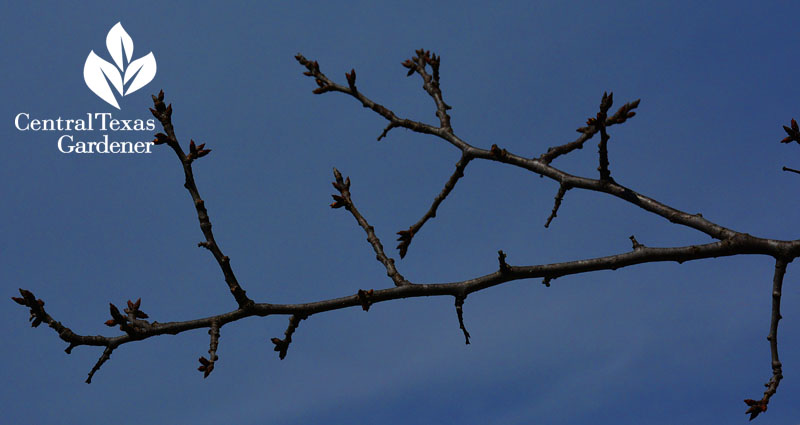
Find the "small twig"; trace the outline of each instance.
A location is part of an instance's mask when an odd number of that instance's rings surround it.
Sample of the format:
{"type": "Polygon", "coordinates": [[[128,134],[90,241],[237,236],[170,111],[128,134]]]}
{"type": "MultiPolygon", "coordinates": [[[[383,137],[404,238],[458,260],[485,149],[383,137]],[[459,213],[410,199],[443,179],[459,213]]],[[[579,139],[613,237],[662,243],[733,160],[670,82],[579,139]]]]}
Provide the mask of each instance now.
{"type": "Polygon", "coordinates": [[[456,165],[456,169],[445,184],[443,189],[435,198],[431,206],[419,221],[418,221],[407,230],[396,232],[399,236],[397,240],[400,242],[397,247],[399,251],[400,258],[404,258],[407,252],[409,246],[413,238],[429,219],[436,217],[436,213],[439,206],[455,187],[460,178],[464,177],[464,172],[472,157],[463,153],[456,165]]]}
{"type": "Polygon", "coordinates": [[[773,279],[772,298],[772,306],[770,330],[769,334],[767,338],[770,345],[772,375],[770,379],[765,385],[767,388],[761,400],[747,399],[743,401],[749,406],[745,414],[750,414],[750,421],[766,410],[771,397],[775,394],[782,378],[782,365],[779,359],[777,334],[779,322],[782,317],[780,311],[780,306],[783,280],[788,261],[779,257],[776,261],[773,279]]]}
{"type": "Polygon", "coordinates": [[[557,212],[560,206],[567,191],[571,188],[563,183],[561,183],[558,191],[555,197],[554,206],[549,217],[548,217],[544,227],[548,228],[552,221],[557,215],[557,212]]]}
{"type": "MultiPolygon", "coordinates": [[[[538,160],[545,164],[548,164],[558,157],[569,153],[577,149],[582,149],[585,142],[592,138],[594,134],[598,132],[600,128],[595,122],[587,121],[587,126],[579,128],[575,130],[582,134],[579,138],[572,142],[562,145],[548,148],[547,152],[539,157],[538,160]]],[[[637,114],[632,110],[637,108],[640,102],[640,99],[624,104],[612,117],[605,119],[605,128],[612,125],[624,123],[628,119],[633,117],[637,114]]]]}
{"type": "Polygon", "coordinates": [[[354,217],[367,234],[367,240],[375,251],[377,260],[385,266],[388,276],[392,279],[396,286],[401,286],[410,284],[399,272],[395,267],[394,260],[386,255],[380,240],[376,235],[373,228],[359,212],[353,203],[349,189],[350,185],[350,181],[349,176],[345,181],[338,169],[333,169],[335,180],[332,184],[340,193],[340,195],[332,195],[334,201],[330,206],[333,208],[345,207],[354,217]]]}
{"type": "Polygon", "coordinates": [[[292,341],[292,335],[299,326],[300,322],[308,317],[307,315],[294,314],[290,317],[288,326],[284,334],[285,335],[284,339],[275,338],[271,338],[271,342],[275,345],[274,350],[279,353],[279,358],[283,360],[292,341]]]}
{"type": "Polygon", "coordinates": [[[215,363],[219,358],[216,353],[217,351],[220,335],[220,327],[219,322],[215,321],[211,325],[208,332],[210,336],[210,343],[208,352],[209,354],[209,358],[201,357],[199,359],[200,365],[197,370],[204,373],[204,379],[208,377],[210,373],[214,370],[215,363]]]}
{"type": "Polygon", "coordinates": [[[606,130],[606,124],[607,112],[613,102],[613,93],[608,94],[604,92],[602,100],[601,99],[600,109],[595,120],[590,119],[586,124],[594,124],[598,126],[601,136],[601,140],[598,146],[599,150],[599,165],[598,170],[600,173],[600,181],[607,181],[611,180],[608,157],[607,144],[610,137],[606,130]]]}
{"type": "Polygon", "coordinates": [[[783,171],[787,171],[796,173],[800,174],[800,170],[798,170],[787,167],[784,166],[782,169],[783,171]]]}
{"type": "Polygon", "coordinates": [[[106,361],[110,359],[111,354],[116,347],[109,344],[105,349],[100,357],[96,363],[92,368],[89,373],[85,383],[90,384],[94,375],[106,361]]]}
{"type": "Polygon", "coordinates": [[[470,345],[470,335],[466,328],[464,324],[463,315],[463,305],[466,295],[462,296],[455,296],[455,306],[458,320],[460,328],[464,334],[465,340],[465,344],[470,345]]]}
{"type": "Polygon", "coordinates": [[[167,144],[173,149],[183,166],[185,178],[184,186],[190,194],[194,203],[201,229],[206,239],[205,243],[198,244],[211,251],[223,273],[226,282],[240,309],[246,309],[254,304],[253,300],[247,297],[246,292],[239,283],[230,265],[230,258],[224,255],[215,240],[212,230],[212,225],[206,209],[195,182],[192,167],[193,160],[207,155],[211,149],[204,149],[204,144],[196,146],[193,139],[190,143],[190,153],[186,155],[177,140],[171,120],[172,106],[165,106],[163,89],[158,95],[152,96],[155,108],[149,109],[162,125],[166,134],[158,133],[152,143],[157,144],[167,144]]]}
{"type": "Polygon", "coordinates": [[[441,58],[424,49],[420,49],[415,51],[416,55],[403,63],[403,66],[409,69],[408,76],[416,72],[423,78],[423,89],[433,98],[437,109],[436,114],[440,121],[440,128],[444,129],[449,132],[453,132],[450,122],[450,117],[446,111],[452,108],[444,102],[440,88],[439,81],[439,67],[441,58]],[[427,65],[431,66],[433,74],[429,74],[426,70],[427,65]]]}
{"type": "Polygon", "coordinates": [[[306,59],[302,54],[296,54],[295,59],[308,70],[303,74],[313,78],[319,87],[312,92],[318,94],[329,92],[339,92],[347,94],[357,99],[365,108],[369,108],[389,121],[389,124],[378,138],[380,141],[392,129],[398,127],[406,128],[416,132],[427,134],[436,134],[440,130],[436,127],[413,120],[398,117],[393,111],[371,100],[358,90],[354,90],[347,86],[336,84],[320,71],[318,62],[306,59]]]}

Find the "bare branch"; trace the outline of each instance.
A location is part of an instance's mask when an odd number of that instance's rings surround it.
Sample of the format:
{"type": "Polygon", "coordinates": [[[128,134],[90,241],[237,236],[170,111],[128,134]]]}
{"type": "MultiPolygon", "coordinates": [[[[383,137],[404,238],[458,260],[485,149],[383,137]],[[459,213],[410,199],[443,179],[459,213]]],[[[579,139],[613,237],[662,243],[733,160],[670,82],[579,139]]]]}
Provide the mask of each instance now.
{"type": "MultiPolygon", "coordinates": [[[[150,109],[163,125],[165,133],[157,133],[153,143],[170,145],[180,160],[185,174],[185,186],[194,201],[201,229],[206,239],[198,244],[213,254],[238,305],[236,310],[191,320],[162,323],[147,321],[148,315],[140,310],[141,300],[128,301],[123,313],[113,304],[108,304],[111,317],[105,325],[118,328],[124,333],[116,336],[81,336],[54,320],[45,310],[44,303],[29,291],[20,288],[21,297],[11,297],[17,303],[30,309],[31,326],[46,324],[68,343],[67,354],[80,345],[103,346],[104,351],[90,372],[87,384],[119,345],[165,334],[176,334],[202,328],[210,329],[209,358],[200,357],[200,369],[206,377],[214,369],[221,326],[252,316],[291,315],[284,339],[272,338],[280,358],[284,358],[299,323],[314,314],[360,306],[365,312],[376,303],[412,297],[453,296],[460,328],[468,345],[470,336],[463,321],[463,302],[469,294],[515,280],[537,278],[548,288],[557,277],[603,270],[614,270],[639,264],[668,261],[684,262],[708,258],[738,255],[766,255],[776,258],[772,295],[772,317],[769,336],[773,372],[761,401],[746,399],[751,420],[765,411],[782,378],[782,366],[778,356],[777,337],[782,283],[788,263],[800,255],[800,240],[780,240],[760,238],[718,225],[699,214],[689,214],[638,193],[612,180],[609,168],[607,127],[622,123],[634,116],[640,100],[624,104],[611,118],[607,114],[613,102],[613,94],[604,94],[597,117],[587,120],[587,126],[578,129],[582,134],[578,140],[548,149],[546,153],[534,159],[515,154],[492,144],[489,149],[474,147],[454,134],[439,84],[440,57],[420,49],[413,58],[403,63],[410,75],[416,73],[422,77],[424,90],[433,98],[440,127],[399,118],[390,110],[366,97],[357,89],[355,69],[345,73],[347,86],[334,83],[319,70],[319,64],[298,54],[296,58],[307,70],[304,74],[315,79],[317,86],[313,93],[341,92],[351,96],[386,119],[388,123],[379,140],[393,128],[400,127],[439,137],[460,150],[461,156],[455,170],[422,218],[407,230],[399,232],[400,256],[404,256],[413,237],[429,219],[435,217],[438,208],[464,174],[468,163],[475,158],[516,166],[558,182],[559,188],[552,211],[546,222],[546,228],[556,216],[566,191],[576,188],[608,194],[680,225],[695,229],[718,240],[705,244],[661,248],[645,246],[631,236],[632,250],[614,255],[556,263],[524,266],[509,266],[504,251],[498,251],[499,269],[492,273],[456,282],[430,283],[411,283],[400,274],[370,225],[353,204],[350,191],[350,180],[334,169],[336,194],[330,207],[347,209],[366,232],[368,241],[394,283],[393,288],[358,290],[355,294],[300,304],[280,304],[256,303],[247,297],[211,232],[211,223],[194,181],[192,162],[211,152],[202,144],[197,145],[191,139],[187,155],[180,147],[171,121],[172,107],[165,105],[163,91],[153,97],[155,109],[150,109]],[[583,146],[596,133],[600,133],[598,179],[572,175],[549,165],[553,160],[583,146]]],[[[781,143],[800,142],[800,128],[793,118],[789,126],[783,126],[788,135],[781,143]]],[[[785,171],[800,171],[784,167],[785,171]]]]}
{"type": "Polygon", "coordinates": [[[610,137],[607,133],[605,124],[608,110],[611,106],[613,102],[613,93],[607,94],[604,92],[600,107],[600,111],[597,115],[595,122],[599,127],[599,131],[601,134],[601,140],[599,144],[599,165],[598,170],[600,173],[600,181],[607,181],[611,180],[608,157],[607,144],[610,137]]]}
{"type": "Polygon", "coordinates": [[[463,304],[466,296],[455,296],[455,306],[458,320],[460,328],[464,334],[465,340],[465,344],[470,345],[470,335],[466,328],[464,324],[463,315],[463,304]]]}
{"type": "Polygon", "coordinates": [[[552,221],[557,215],[557,212],[569,187],[565,184],[561,184],[555,198],[554,205],[551,213],[546,222],[544,227],[548,228],[552,221]]]}
{"type": "MultiPolygon", "coordinates": [[[[577,149],[582,149],[584,143],[590,139],[599,131],[599,127],[596,122],[587,122],[587,126],[579,128],[575,131],[581,132],[581,136],[574,141],[563,145],[548,148],[547,152],[538,158],[543,164],[548,164],[558,157],[569,153],[577,149]]],[[[624,123],[628,118],[632,118],[636,113],[632,111],[639,106],[640,98],[632,102],[627,103],[620,108],[614,115],[605,121],[605,128],[612,125],[624,123]]]]}
{"type": "Polygon", "coordinates": [[[216,354],[220,336],[220,327],[218,322],[212,321],[208,333],[210,336],[210,341],[208,353],[210,358],[200,357],[199,361],[202,365],[198,367],[198,371],[203,372],[204,378],[208,377],[215,367],[215,363],[219,358],[216,354]]]}
{"type": "Polygon", "coordinates": [[[158,95],[152,96],[155,108],[150,109],[151,113],[160,121],[167,135],[161,133],[157,134],[153,144],[168,144],[174,151],[182,163],[185,176],[185,182],[184,187],[189,191],[196,209],[201,229],[207,241],[198,244],[212,252],[220,267],[230,291],[234,297],[240,308],[245,308],[253,304],[252,300],[246,296],[246,292],[240,285],[230,265],[230,258],[224,255],[215,240],[212,230],[212,225],[203,201],[200,195],[195,182],[191,164],[196,159],[208,154],[211,149],[204,149],[205,143],[197,147],[192,139],[190,143],[190,152],[187,156],[180,146],[176,137],[171,119],[172,111],[172,105],[165,106],[163,89],[158,95]]]}
{"type": "Polygon", "coordinates": [[[796,173],[800,174],[800,170],[798,170],[787,167],[784,166],[782,169],[783,171],[787,171],[796,173]]]}
{"type": "Polygon", "coordinates": [[[116,346],[110,345],[105,348],[105,349],[100,357],[96,363],[92,368],[89,373],[85,383],[90,384],[94,375],[110,357],[115,347],[116,346]]]}
{"type": "Polygon", "coordinates": [[[297,54],[295,58],[301,65],[305,66],[307,70],[304,74],[314,78],[319,87],[312,92],[319,94],[332,91],[341,92],[352,96],[361,102],[363,106],[372,110],[387,119],[390,123],[378,138],[378,140],[386,136],[391,129],[397,127],[401,127],[409,129],[416,132],[427,134],[437,134],[440,130],[430,125],[407,119],[397,117],[394,112],[379,104],[374,102],[357,90],[352,89],[348,86],[344,86],[337,84],[332,81],[324,74],[320,70],[317,62],[308,60],[301,54],[297,54]]]}
{"type": "Polygon", "coordinates": [[[761,413],[767,410],[767,406],[771,398],[776,392],[782,378],[782,365],[779,359],[777,334],[779,322],[782,317],[780,311],[780,304],[781,300],[783,279],[786,271],[788,261],[780,258],[777,258],[776,262],[773,280],[771,321],[769,334],[767,338],[770,345],[772,375],[770,379],[765,385],[767,388],[761,400],[746,399],[745,402],[749,407],[745,413],[750,415],[750,420],[754,419],[761,413]]]}
{"type": "Polygon", "coordinates": [[[411,284],[399,273],[394,264],[394,260],[386,255],[380,240],[375,234],[374,229],[358,211],[352,201],[349,189],[350,185],[350,181],[349,177],[344,181],[340,172],[334,167],[335,182],[331,183],[339,191],[341,195],[332,195],[334,201],[330,206],[333,208],[345,207],[354,217],[367,234],[367,240],[373,248],[376,254],[376,259],[384,265],[387,271],[387,275],[392,279],[396,286],[401,286],[411,284]]]}
{"type": "Polygon", "coordinates": [[[472,158],[462,153],[462,156],[456,165],[456,169],[445,184],[443,189],[435,198],[432,205],[420,220],[419,220],[407,230],[396,232],[399,236],[397,240],[401,242],[397,247],[402,259],[406,254],[409,246],[412,240],[428,219],[436,217],[436,213],[439,206],[451,192],[460,178],[464,176],[464,171],[472,158]]]}

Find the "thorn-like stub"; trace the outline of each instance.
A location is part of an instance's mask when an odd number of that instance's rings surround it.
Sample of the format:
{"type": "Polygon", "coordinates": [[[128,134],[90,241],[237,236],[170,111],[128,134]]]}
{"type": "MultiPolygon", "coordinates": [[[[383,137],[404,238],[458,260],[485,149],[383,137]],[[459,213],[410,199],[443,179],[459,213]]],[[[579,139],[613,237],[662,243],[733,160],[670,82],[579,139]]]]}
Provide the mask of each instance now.
{"type": "Polygon", "coordinates": [[[499,267],[500,273],[507,273],[510,271],[510,267],[506,262],[506,254],[501,250],[498,251],[498,255],[499,267]]]}
{"type": "Polygon", "coordinates": [[[634,235],[632,235],[628,238],[631,240],[633,249],[634,251],[639,250],[644,248],[644,245],[643,245],[637,241],[634,235]]]}
{"type": "Polygon", "coordinates": [[[459,326],[463,333],[465,338],[465,344],[468,345],[470,344],[470,335],[465,326],[463,316],[463,305],[466,298],[466,294],[455,296],[455,305],[459,326]]]}

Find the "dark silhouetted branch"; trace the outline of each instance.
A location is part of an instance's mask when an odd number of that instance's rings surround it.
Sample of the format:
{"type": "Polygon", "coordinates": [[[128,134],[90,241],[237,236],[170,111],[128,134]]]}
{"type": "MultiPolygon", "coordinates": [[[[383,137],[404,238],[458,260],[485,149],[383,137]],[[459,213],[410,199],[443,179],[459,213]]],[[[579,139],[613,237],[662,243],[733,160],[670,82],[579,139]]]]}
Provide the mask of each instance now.
{"type": "Polygon", "coordinates": [[[772,306],[770,330],[767,339],[770,345],[772,375],[769,381],[765,385],[766,389],[761,400],[746,399],[745,402],[749,407],[745,413],[750,414],[750,421],[766,410],[771,397],[775,394],[782,378],[782,365],[779,359],[777,334],[779,322],[782,318],[780,311],[780,305],[782,293],[782,286],[787,266],[787,261],[779,258],[776,262],[773,279],[772,294],[772,306]]]}
{"type": "Polygon", "coordinates": [[[212,321],[208,333],[210,336],[210,341],[208,353],[209,353],[209,358],[201,357],[199,358],[200,366],[198,367],[198,371],[203,372],[204,378],[207,378],[214,369],[215,363],[219,358],[216,354],[220,336],[220,327],[218,323],[212,321]]]}
{"type": "Polygon", "coordinates": [[[239,284],[230,265],[230,259],[223,254],[214,237],[212,230],[212,225],[203,201],[195,184],[192,166],[193,161],[208,154],[211,149],[204,149],[205,143],[197,147],[192,139],[190,143],[190,154],[185,154],[178,142],[171,119],[172,113],[172,105],[165,106],[163,89],[158,95],[153,96],[154,105],[155,109],[150,109],[155,118],[161,123],[166,133],[158,133],[153,141],[154,144],[166,144],[170,146],[178,157],[182,164],[185,176],[185,182],[184,186],[189,192],[194,203],[201,229],[207,241],[198,244],[212,252],[220,267],[230,291],[241,309],[253,304],[252,300],[247,297],[246,292],[239,284]]]}
{"type": "Polygon", "coordinates": [[[463,306],[466,296],[455,296],[455,306],[458,320],[460,328],[464,334],[465,340],[465,344],[470,345],[470,335],[466,328],[464,324],[463,315],[463,306]]]}
{"type": "MultiPolygon", "coordinates": [[[[392,128],[400,127],[440,138],[459,150],[461,157],[454,172],[423,217],[407,230],[399,232],[400,256],[404,257],[412,239],[428,219],[435,217],[437,209],[451,192],[472,160],[480,159],[518,167],[557,182],[560,187],[546,227],[556,215],[567,190],[580,189],[607,194],[665,219],[672,223],[694,229],[716,240],[710,243],[673,247],[647,247],[631,236],[632,250],[612,255],[546,264],[519,266],[508,265],[504,251],[498,251],[498,271],[456,282],[413,283],[405,279],[396,269],[394,260],[387,256],[374,230],[356,208],[350,195],[350,179],[346,179],[334,168],[336,194],[330,207],[347,209],[364,230],[377,258],[384,266],[395,286],[381,289],[358,289],[356,294],[299,304],[257,303],[247,297],[232,271],[228,257],[223,255],[211,231],[211,223],[194,181],[192,163],[211,151],[190,141],[188,155],[180,147],[171,121],[172,107],[165,105],[163,92],[153,97],[155,109],[151,110],[161,123],[165,133],[157,133],[152,143],[169,145],[175,152],[184,169],[186,187],[194,202],[201,228],[206,240],[197,244],[212,252],[238,305],[235,310],[195,319],[163,323],[145,321],[149,316],[140,310],[141,300],[129,301],[123,315],[115,305],[110,304],[111,319],[105,324],[121,329],[122,334],[115,336],[87,336],[77,334],[52,318],[44,309],[44,302],[29,291],[20,288],[21,297],[12,297],[15,302],[29,308],[32,327],[47,323],[68,345],[66,352],[83,345],[105,347],[102,355],[89,374],[88,383],[116,348],[127,343],[167,334],[172,335],[208,327],[210,338],[209,358],[200,357],[200,369],[206,377],[214,368],[221,326],[252,316],[290,315],[284,339],[272,338],[281,359],[285,357],[293,334],[301,321],[313,315],[340,309],[360,307],[366,312],[373,304],[407,298],[441,296],[453,296],[460,328],[468,345],[471,338],[463,322],[463,302],[469,294],[515,280],[538,278],[548,287],[559,277],[602,270],[614,270],[639,264],[669,261],[679,262],[739,255],[765,255],[776,259],[772,296],[772,319],[769,337],[773,373],[761,400],[746,400],[751,419],[765,411],[782,378],[782,367],[778,357],[777,332],[780,315],[781,286],[788,263],[800,255],[800,240],[781,240],[761,238],[716,224],[699,214],[691,214],[666,205],[618,183],[610,175],[607,144],[609,139],[607,128],[624,122],[635,115],[640,100],[624,104],[613,116],[608,116],[613,94],[604,94],[597,117],[588,120],[587,126],[577,129],[582,134],[577,140],[551,148],[537,158],[513,153],[494,144],[488,149],[473,146],[454,134],[447,111],[452,108],[444,102],[439,80],[440,57],[425,50],[418,50],[413,58],[403,62],[410,75],[417,73],[423,80],[423,88],[434,100],[439,127],[399,117],[389,109],[371,100],[356,87],[356,70],[344,73],[348,85],[338,85],[320,71],[319,64],[298,54],[296,58],[316,84],[315,94],[338,92],[348,94],[389,122],[379,138],[385,137],[392,128]],[[598,179],[572,175],[550,165],[553,160],[581,148],[595,133],[600,133],[598,179]]],[[[782,142],[800,141],[800,129],[794,119],[784,129],[788,135],[782,142]]]]}
{"type": "Polygon", "coordinates": [[[387,256],[379,239],[376,235],[373,228],[359,212],[352,201],[349,189],[350,185],[350,181],[349,177],[344,181],[339,171],[335,167],[333,170],[335,178],[333,185],[342,195],[332,195],[334,201],[330,206],[333,208],[345,207],[354,217],[367,234],[367,240],[373,248],[376,254],[376,259],[384,265],[387,271],[387,274],[397,286],[401,286],[410,284],[398,271],[394,265],[395,261],[387,256]]]}
{"type": "Polygon", "coordinates": [[[421,219],[407,230],[396,232],[399,236],[397,240],[401,243],[397,247],[401,258],[405,257],[408,248],[413,238],[423,226],[428,219],[436,217],[436,213],[439,206],[454,188],[459,179],[464,176],[464,172],[471,159],[468,155],[463,155],[456,165],[456,169],[445,184],[443,189],[435,198],[431,206],[421,219]]]}
{"type": "Polygon", "coordinates": [[[557,215],[557,212],[569,187],[564,184],[560,184],[557,194],[554,199],[554,205],[550,215],[547,219],[544,227],[548,228],[552,221],[557,215]]]}

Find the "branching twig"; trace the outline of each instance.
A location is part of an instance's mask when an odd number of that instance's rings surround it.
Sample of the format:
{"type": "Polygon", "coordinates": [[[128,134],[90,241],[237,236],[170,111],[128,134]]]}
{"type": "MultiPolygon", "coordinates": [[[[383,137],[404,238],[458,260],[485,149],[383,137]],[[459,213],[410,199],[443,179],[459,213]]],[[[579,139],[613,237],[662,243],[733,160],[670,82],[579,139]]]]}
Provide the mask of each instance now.
{"type": "Polygon", "coordinates": [[[452,128],[450,122],[450,117],[446,111],[453,108],[444,102],[439,84],[439,67],[441,58],[427,50],[420,49],[415,51],[416,55],[403,63],[403,66],[409,69],[408,77],[415,72],[421,76],[424,82],[423,87],[426,92],[432,97],[436,105],[436,114],[440,121],[440,127],[452,133],[452,128]],[[427,65],[431,66],[433,74],[428,74],[426,70],[427,65]]]}
{"type": "Polygon", "coordinates": [[[313,90],[313,94],[320,94],[333,91],[341,92],[352,96],[361,102],[363,106],[372,110],[379,114],[389,121],[389,125],[378,138],[379,140],[387,135],[392,128],[401,127],[422,133],[431,134],[435,134],[440,130],[433,126],[412,120],[399,118],[391,111],[385,107],[372,101],[355,88],[355,77],[353,77],[353,87],[340,85],[333,82],[324,74],[320,71],[318,62],[307,60],[302,54],[296,54],[295,59],[308,70],[303,74],[315,78],[318,88],[313,90]]]}
{"type": "MultiPolygon", "coordinates": [[[[585,142],[592,138],[599,130],[599,126],[593,123],[575,130],[581,133],[580,137],[574,141],[563,145],[548,148],[547,152],[538,158],[543,164],[548,164],[558,157],[569,153],[577,149],[582,149],[585,142]]],[[[640,102],[640,98],[632,102],[627,103],[620,108],[614,115],[605,121],[605,128],[612,125],[624,123],[628,118],[632,118],[636,113],[632,110],[637,108],[640,102]]]]}
{"type": "MultiPolygon", "coordinates": [[[[489,150],[472,146],[454,134],[439,84],[440,57],[420,49],[415,57],[402,64],[422,77],[424,89],[434,100],[440,123],[439,127],[397,117],[392,111],[368,98],[357,89],[355,70],[346,73],[347,85],[338,85],[322,74],[316,61],[310,61],[298,54],[296,58],[307,70],[306,75],[314,78],[317,86],[313,93],[340,92],[350,95],[389,121],[381,139],[393,128],[400,127],[441,138],[460,150],[461,156],[455,171],[424,216],[404,234],[400,231],[401,257],[405,254],[412,237],[429,218],[435,217],[437,208],[452,190],[472,159],[481,159],[508,164],[551,179],[559,183],[559,190],[547,226],[553,220],[567,190],[577,188],[611,195],[675,223],[697,230],[716,239],[713,243],[663,248],[644,246],[631,236],[632,250],[614,255],[556,263],[524,266],[509,266],[504,251],[498,251],[499,269],[493,273],[456,282],[415,284],[408,281],[396,270],[393,260],[385,255],[383,248],[373,229],[353,205],[349,189],[351,182],[334,169],[336,194],[332,208],[346,207],[365,231],[378,259],[385,267],[395,286],[383,289],[358,290],[357,294],[300,304],[280,304],[256,303],[248,298],[236,279],[227,258],[215,242],[207,212],[194,181],[191,163],[211,151],[191,141],[186,155],[178,143],[171,120],[172,107],[164,105],[162,92],[153,97],[155,107],[152,111],[162,124],[165,132],[157,134],[154,143],[169,145],[180,159],[186,179],[185,186],[193,199],[205,240],[198,245],[211,251],[221,267],[227,283],[238,304],[236,310],[191,320],[162,323],[146,321],[147,315],[139,310],[141,300],[129,301],[124,316],[115,305],[110,304],[111,319],[105,324],[119,328],[125,333],[117,336],[86,336],[77,334],[52,318],[44,309],[44,302],[29,291],[20,288],[21,297],[12,297],[15,302],[30,309],[30,321],[34,328],[44,323],[56,331],[61,339],[69,344],[65,352],[82,345],[105,347],[102,355],[89,374],[88,382],[116,348],[124,344],[166,334],[177,334],[195,329],[208,328],[210,337],[209,359],[201,358],[201,369],[207,377],[216,362],[220,327],[250,316],[291,315],[284,339],[272,338],[280,358],[284,358],[294,332],[302,320],[314,314],[359,306],[366,311],[376,303],[411,297],[454,296],[459,325],[469,345],[469,335],[463,322],[463,303],[467,295],[514,280],[540,278],[547,287],[558,277],[601,270],[614,270],[639,264],[666,261],[682,262],[733,255],[767,255],[777,259],[773,281],[772,319],[769,336],[773,374],[761,401],[746,400],[752,418],[766,410],[768,401],[775,393],[782,378],[782,371],[777,349],[777,329],[780,318],[781,287],[787,264],[800,255],[800,240],[780,240],[760,238],[718,225],[699,214],[689,214],[666,205],[615,182],[610,176],[607,146],[609,137],[605,128],[622,123],[634,116],[640,100],[624,104],[611,118],[606,115],[612,103],[612,95],[604,95],[599,114],[578,130],[583,135],[576,141],[548,149],[546,153],[535,159],[512,153],[493,144],[489,150]],[[599,180],[569,174],[550,165],[555,158],[578,149],[597,132],[602,134],[599,149],[599,180]]],[[[800,129],[793,119],[790,126],[784,128],[788,135],[782,142],[800,141],[800,129]]]]}
{"type": "Polygon", "coordinates": [[[301,321],[307,318],[307,316],[295,314],[290,317],[288,327],[284,333],[285,337],[284,339],[275,338],[271,338],[271,342],[275,345],[274,350],[279,353],[279,357],[282,361],[285,357],[289,346],[292,341],[292,336],[301,321]]]}

